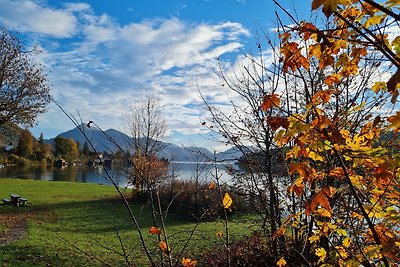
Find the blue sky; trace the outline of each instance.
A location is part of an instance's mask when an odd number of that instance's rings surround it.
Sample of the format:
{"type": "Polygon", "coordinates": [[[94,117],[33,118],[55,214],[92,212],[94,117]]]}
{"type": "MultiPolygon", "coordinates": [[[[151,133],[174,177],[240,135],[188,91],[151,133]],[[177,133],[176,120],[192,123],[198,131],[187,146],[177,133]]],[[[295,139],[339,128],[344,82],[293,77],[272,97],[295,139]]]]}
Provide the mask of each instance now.
{"type": "MultiPolygon", "coordinates": [[[[158,97],[165,112],[168,124],[169,141],[179,144],[187,145],[191,144],[214,148],[219,145],[208,141],[207,129],[200,124],[207,117],[198,90],[212,102],[223,103],[231,96],[221,86],[222,82],[218,75],[217,57],[221,57],[226,65],[234,67],[240,56],[256,49],[256,32],[261,30],[269,32],[275,27],[274,13],[277,9],[271,0],[202,0],[180,1],[176,0],[150,1],[118,0],[114,1],[102,0],[81,1],[35,0],[0,0],[0,23],[9,30],[20,32],[20,36],[28,48],[36,44],[43,52],[35,57],[49,73],[49,79],[52,86],[52,95],[66,110],[76,115],[78,110],[84,122],[92,120],[104,129],[113,128],[126,132],[125,117],[129,110],[129,106],[140,97],[149,92],[158,97]]],[[[36,137],[43,131],[46,139],[74,127],[53,103],[48,112],[38,117],[38,125],[31,129],[36,137]]],[[[296,8],[300,18],[309,16],[311,1],[297,1],[296,8]]],[[[293,11],[293,1],[279,1],[284,6],[293,11]]]]}

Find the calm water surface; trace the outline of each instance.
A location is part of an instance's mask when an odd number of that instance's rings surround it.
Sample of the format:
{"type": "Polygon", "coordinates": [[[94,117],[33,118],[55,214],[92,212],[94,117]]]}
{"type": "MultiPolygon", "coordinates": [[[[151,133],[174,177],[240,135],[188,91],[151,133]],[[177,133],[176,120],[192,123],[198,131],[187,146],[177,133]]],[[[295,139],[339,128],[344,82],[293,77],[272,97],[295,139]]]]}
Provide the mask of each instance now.
{"type": "MultiPolygon", "coordinates": [[[[72,167],[57,168],[53,167],[49,168],[43,168],[21,167],[12,166],[10,167],[0,168],[0,178],[7,178],[32,179],[37,180],[60,181],[88,183],[112,184],[104,178],[106,175],[105,170],[101,167],[71,166],[72,167]]],[[[174,173],[178,179],[185,180],[195,179],[197,169],[198,176],[200,180],[207,181],[211,180],[212,176],[215,172],[215,168],[213,164],[207,164],[197,165],[193,163],[172,163],[170,171],[174,173]]],[[[126,172],[111,169],[107,169],[114,179],[116,179],[121,186],[126,186],[126,172]]],[[[228,182],[232,177],[228,174],[224,165],[217,165],[219,175],[221,175],[221,180],[228,182]]],[[[235,167],[235,165],[228,164],[231,167],[235,167]]]]}

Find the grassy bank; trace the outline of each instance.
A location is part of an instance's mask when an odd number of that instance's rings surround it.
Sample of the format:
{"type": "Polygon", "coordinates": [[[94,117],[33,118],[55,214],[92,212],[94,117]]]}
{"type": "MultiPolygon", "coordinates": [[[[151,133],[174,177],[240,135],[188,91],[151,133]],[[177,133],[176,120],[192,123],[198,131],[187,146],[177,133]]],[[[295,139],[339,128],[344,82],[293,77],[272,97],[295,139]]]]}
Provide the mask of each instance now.
{"type": "MultiPolygon", "coordinates": [[[[8,179],[0,179],[0,197],[4,198],[13,193],[18,194],[28,199],[31,204],[26,207],[0,207],[0,232],[4,237],[12,226],[22,222],[26,222],[27,228],[24,238],[0,248],[0,266],[100,266],[105,263],[114,266],[123,265],[122,251],[118,235],[127,250],[133,257],[137,266],[147,266],[145,255],[139,241],[138,234],[129,218],[129,214],[112,187],[93,184],[72,183],[8,179]]],[[[222,221],[202,222],[193,236],[185,256],[194,257],[200,260],[200,253],[208,249],[222,246],[222,240],[214,234],[224,229],[222,221]]],[[[169,213],[166,223],[172,249],[175,255],[180,250],[189,236],[195,224],[183,216],[169,213]]],[[[147,230],[153,225],[149,208],[140,203],[130,203],[142,229],[152,255],[158,255],[156,236],[151,236],[147,230]]],[[[233,240],[237,240],[257,229],[252,225],[256,225],[249,216],[241,216],[230,219],[230,227],[233,240]]]]}

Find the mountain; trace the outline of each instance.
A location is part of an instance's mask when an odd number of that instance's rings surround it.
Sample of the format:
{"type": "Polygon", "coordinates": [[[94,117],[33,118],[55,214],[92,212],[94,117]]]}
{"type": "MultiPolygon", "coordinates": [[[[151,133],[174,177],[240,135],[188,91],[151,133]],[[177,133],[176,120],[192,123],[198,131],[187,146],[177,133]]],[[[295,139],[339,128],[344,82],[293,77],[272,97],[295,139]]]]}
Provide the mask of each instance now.
{"type": "MultiPolygon", "coordinates": [[[[123,150],[127,150],[131,141],[130,137],[123,133],[113,129],[109,129],[103,132],[97,129],[87,127],[86,124],[81,124],[80,126],[63,133],[59,134],[58,136],[66,138],[70,138],[80,143],[81,149],[86,140],[84,133],[96,149],[97,151],[102,152],[106,152],[110,153],[116,150],[116,144],[118,144],[123,150]]],[[[54,138],[50,139],[45,141],[53,146],[55,137],[54,138]]]]}
{"type": "MultiPolygon", "coordinates": [[[[217,160],[220,162],[225,162],[234,161],[240,158],[243,154],[240,149],[236,147],[233,147],[226,150],[227,151],[220,152],[216,154],[217,160]]],[[[243,151],[247,151],[246,147],[245,149],[244,147],[243,151]]]]}
{"type": "MultiPolygon", "coordinates": [[[[80,125],[80,126],[65,132],[57,135],[66,138],[70,138],[80,143],[81,148],[86,140],[80,129],[84,132],[97,151],[112,153],[117,150],[116,144],[125,151],[132,150],[130,144],[132,144],[132,138],[123,133],[114,129],[109,129],[103,132],[97,129],[88,127],[84,124],[80,125]]],[[[158,153],[159,157],[167,158],[170,160],[182,162],[208,161],[213,159],[213,153],[207,149],[202,147],[185,147],[166,142],[162,142],[163,150],[158,153]]],[[[53,145],[55,137],[44,141],[52,145],[53,145]]]]}

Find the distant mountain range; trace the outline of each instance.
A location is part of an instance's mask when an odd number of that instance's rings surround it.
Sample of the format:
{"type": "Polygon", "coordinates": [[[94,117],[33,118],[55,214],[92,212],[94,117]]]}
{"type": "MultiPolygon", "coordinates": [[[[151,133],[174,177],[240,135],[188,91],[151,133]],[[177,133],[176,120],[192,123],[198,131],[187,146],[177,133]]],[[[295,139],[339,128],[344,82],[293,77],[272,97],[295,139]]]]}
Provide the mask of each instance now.
{"type": "MultiPolygon", "coordinates": [[[[103,132],[97,129],[88,127],[84,124],[78,126],[82,129],[97,151],[112,153],[117,150],[115,143],[119,145],[124,151],[131,150],[132,138],[117,130],[113,129],[109,129],[103,132]]],[[[210,161],[214,159],[214,155],[209,149],[202,147],[185,147],[166,142],[163,142],[164,149],[157,155],[160,157],[167,158],[170,160],[182,162],[210,161]]],[[[82,147],[86,140],[84,136],[76,126],[75,128],[57,135],[66,138],[70,138],[77,142],[79,142],[82,147]]],[[[234,148],[231,148],[224,152],[217,153],[216,156],[218,161],[225,161],[234,160],[240,157],[241,155],[240,151],[234,148]]],[[[45,142],[53,145],[55,137],[51,139],[45,140],[45,142]]]]}

